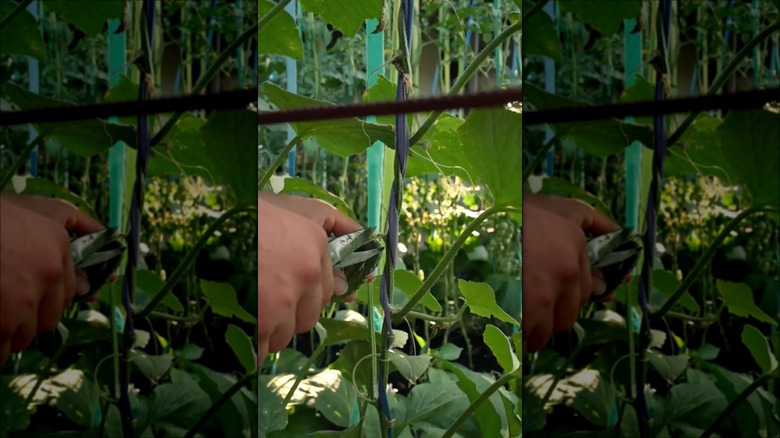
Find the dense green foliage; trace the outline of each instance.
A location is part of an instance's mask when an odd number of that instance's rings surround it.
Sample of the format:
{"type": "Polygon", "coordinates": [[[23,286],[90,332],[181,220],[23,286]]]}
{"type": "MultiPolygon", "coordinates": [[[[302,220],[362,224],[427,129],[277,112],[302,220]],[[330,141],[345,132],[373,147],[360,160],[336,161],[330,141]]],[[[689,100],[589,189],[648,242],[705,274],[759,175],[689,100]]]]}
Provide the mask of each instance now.
{"type": "MultiPolygon", "coordinates": [[[[135,437],[186,436],[257,436],[256,346],[256,271],[254,167],[255,112],[246,110],[150,116],[150,129],[153,137],[168,123],[173,128],[156,142],[149,164],[141,222],[141,254],[133,296],[135,335],[131,346],[122,336],[127,316],[121,300],[124,263],[117,281],[102,288],[95,303],[74,305],[66,311],[58,331],[38,335],[32,346],[8,360],[0,372],[0,436],[123,437],[119,400],[120,375],[129,373],[135,437]],[[166,294],[158,306],[146,307],[161,294],[166,294]],[[239,390],[225,400],[231,386],[239,390]]],[[[252,67],[256,2],[220,3],[212,9],[210,1],[157,3],[151,77],[144,77],[133,62],[141,51],[142,3],[121,0],[69,2],[42,0],[40,24],[25,10],[0,29],[2,110],[65,104],[136,100],[141,79],[152,83],[152,97],[187,94],[208,85],[211,91],[254,85],[252,67]],[[109,40],[124,37],[126,66],[109,66],[110,46],[109,40]],[[40,91],[31,93],[28,59],[39,60],[40,91]],[[217,76],[207,74],[206,68],[217,65],[217,76]],[[223,61],[217,58],[223,50],[230,49],[223,61]],[[240,42],[240,50],[229,48],[232,42],[240,42]]],[[[3,189],[69,200],[108,226],[110,204],[123,199],[120,232],[126,233],[136,159],[137,117],[128,117],[113,121],[94,120],[34,125],[37,140],[30,139],[31,126],[13,126],[0,132],[0,175],[16,175],[3,189]],[[126,149],[119,190],[110,190],[110,156],[126,149]],[[38,170],[33,178],[27,162],[31,146],[37,145],[38,170]]],[[[5,17],[19,2],[1,1],[0,17],[5,17]]]]}

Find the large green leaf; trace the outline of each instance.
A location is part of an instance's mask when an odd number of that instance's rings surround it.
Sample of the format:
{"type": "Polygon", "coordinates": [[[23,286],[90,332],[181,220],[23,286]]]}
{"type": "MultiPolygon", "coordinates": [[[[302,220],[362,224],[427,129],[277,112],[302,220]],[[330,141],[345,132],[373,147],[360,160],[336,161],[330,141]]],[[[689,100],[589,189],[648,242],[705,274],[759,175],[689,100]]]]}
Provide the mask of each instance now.
{"type": "Polygon", "coordinates": [[[662,377],[668,381],[674,381],[683,373],[688,365],[689,357],[683,354],[680,355],[670,356],[665,355],[655,350],[649,350],[647,353],[648,360],[653,367],[662,377]]]}
{"type": "MultiPolygon", "coordinates": [[[[242,390],[233,395],[228,402],[224,404],[218,409],[214,415],[218,420],[224,436],[247,436],[249,426],[244,427],[249,423],[250,419],[256,418],[253,413],[250,417],[249,408],[246,402],[246,394],[250,392],[246,388],[242,388],[242,390]]],[[[237,379],[233,376],[216,372],[200,365],[194,364],[189,365],[194,369],[199,378],[198,382],[200,387],[206,392],[213,403],[221,397],[236,383],[237,379]]]]}
{"type": "MultiPolygon", "coordinates": [[[[399,269],[394,272],[394,287],[399,289],[406,295],[407,299],[411,299],[422,285],[422,281],[416,275],[409,271],[399,269]]],[[[433,295],[428,291],[423,297],[420,303],[428,309],[434,312],[441,312],[442,308],[440,304],[433,295]]]]}
{"type": "Polygon", "coordinates": [[[238,302],[236,292],[232,285],[225,283],[212,282],[205,280],[201,280],[200,284],[201,288],[209,303],[214,313],[229,318],[236,317],[246,322],[253,323],[257,322],[256,318],[245,310],[238,302]]]}
{"type": "MultiPolygon", "coordinates": [[[[389,146],[393,146],[395,141],[394,130],[392,126],[369,123],[354,118],[329,121],[315,122],[300,122],[290,124],[301,139],[311,137],[317,140],[320,146],[343,157],[361,153],[376,141],[380,141],[389,146]]],[[[289,92],[274,84],[267,82],[262,85],[263,92],[268,100],[279,109],[295,109],[319,106],[336,106],[329,102],[309,98],[289,92]]]]}
{"type": "MultiPolygon", "coordinates": [[[[18,15],[11,21],[6,24],[0,31],[0,54],[9,55],[29,56],[41,61],[45,60],[46,56],[46,47],[40,29],[36,20],[32,14],[25,10],[18,15]]],[[[6,0],[0,1],[0,17],[4,17],[17,7],[18,2],[6,0]]]]}
{"type": "Polygon", "coordinates": [[[148,176],[162,176],[182,174],[201,177],[206,181],[213,183],[219,180],[211,167],[211,161],[206,151],[201,130],[207,121],[185,112],[157,147],[153,148],[151,157],[149,161],[148,176]]]}
{"type": "MultiPolygon", "coordinates": [[[[505,428],[507,424],[505,416],[505,409],[499,393],[495,391],[486,402],[481,404],[473,414],[479,424],[481,433],[479,436],[483,438],[497,438],[502,436],[501,429],[505,428]]],[[[458,364],[454,364],[446,361],[441,361],[441,366],[445,369],[454,373],[458,379],[457,385],[466,395],[472,404],[495,380],[485,374],[481,374],[470,370],[458,364]]]]}
{"type": "Polygon", "coordinates": [[[357,392],[351,382],[344,379],[340,379],[332,385],[324,388],[322,391],[318,392],[314,402],[315,407],[319,411],[330,421],[340,427],[347,427],[351,426],[352,415],[350,415],[357,406],[357,392]]]}
{"type": "Polygon", "coordinates": [[[771,205],[780,206],[780,186],[777,182],[780,171],[780,129],[775,129],[780,123],[780,114],[762,110],[751,111],[731,111],[717,130],[723,155],[732,173],[731,175],[746,186],[755,205],[771,205]]]}
{"type": "Polygon", "coordinates": [[[511,344],[505,334],[497,327],[491,324],[487,324],[483,336],[484,342],[490,349],[497,361],[504,371],[507,374],[516,372],[520,367],[520,363],[512,349],[511,344]]]}
{"type": "Polygon", "coordinates": [[[288,421],[288,415],[283,402],[283,398],[275,392],[270,390],[267,384],[260,381],[258,383],[258,400],[262,407],[261,409],[258,409],[259,436],[263,437],[270,432],[283,430],[287,427],[288,421]]]}
{"type": "MultiPolygon", "coordinates": [[[[105,152],[118,141],[122,141],[134,148],[136,144],[136,132],[135,127],[110,123],[95,119],[63,123],[43,124],[35,124],[34,126],[37,132],[42,133],[46,132],[46,136],[54,138],[65,148],[71,152],[84,157],[88,157],[105,152]]],[[[67,112],[67,107],[73,106],[73,104],[39,95],[9,82],[4,90],[9,100],[21,109],[30,109],[46,107],[66,107],[62,110],[67,112]]]]}
{"type": "Polygon", "coordinates": [[[720,144],[720,140],[716,131],[721,124],[721,120],[706,114],[700,114],[682,136],[675,147],[669,148],[669,155],[665,164],[664,172],[665,176],[675,176],[689,174],[699,174],[705,176],[716,176],[726,183],[731,179],[729,164],[724,155],[720,144]]]}
{"type": "Polygon", "coordinates": [[[743,329],[741,337],[743,342],[750,352],[760,367],[763,373],[768,373],[776,369],[778,365],[778,360],[776,356],[772,351],[766,337],[761,332],[759,329],[752,325],[746,324],[743,329]]]}
{"type": "MultiPolygon", "coordinates": [[[[767,415],[763,408],[759,394],[754,392],[734,410],[730,416],[737,426],[739,430],[739,436],[767,436],[767,415]]],[[[726,397],[730,403],[753,382],[753,378],[748,375],[733,372],[716,365],[707,366],[717,378],[715,383],[718,388],[726,397]]]]}
{"type": "Polygon", "coordinates": [[[63,19],[77,27],[89,36],[96,36],[103,28],[105,23],[110,19],[120,19],[124,16],[125,4],[125,0],[79,0],[78,7],[74,7],[74,2],[71,0],[43,0],[43,6],[44,10],[55,13],[63,19]]]}
{"type": "Polygon", "coordinates": [[[354,37],[365,21],[369,19],[379,19],[382,12],[383,0],[301,0],[300,3],[304,10],[320,15],[326,21],[331,24],[340,31],[347,37],[354,37]]]}
{"type": "Polygon", "coordinates": [[[216,176],[218,180],[228,185],[235,196],[238,203],[244,205],[252,205],[256,202],[257,172],[256,158],[257,150],[257,113],[247,110],[235,110],[233,111],[218,111],[212,114],[207,122],[200,130],[207,155],[211,161],[209,168],[216,176]]]}
{"type": "Polygon", "coordinates": [[[248,374],[257,368],[257,357],[252,340],[243,330],[234,324],[230,324],[227,329],[225,336],[225,341],[231,348],[241,364],[248,374]]]}
{"type": "Polygon", "coordinates": [[[468,159],[474,172],[476,179],[483,181],[492,194],[496,203],[520,207],[522,202],[522,194],[519,183],[522,178],[522,115],[505,109],[479,109],[471,112],[458,130],[464,154],[468,159]]]}
{"type": "Polygon", "coordinates": [[[567,0],[559,3],[562,12],[570,12],[574,14],[581,20],[589,24],[605,36],[609,36],[617,32],[622,21],[626,19],[636,18],[639,14],[641,4],[640,0],[623,0],[619,1],[609,0],[567,0]]]}
{"type": "MultiPolygon", "coordinates": [[[[259,54],[272,54],[286,56],[290,57],[296,60],[302,60],[304,53],[303,46],[298,29],[293,17],[287,11],[281,11],[276,15],[262,28],[258,29],[259,54]]],[[[258,20],[266,14],[275,6],[275,3],[265,0],[260,0],[258,3],[258,20]]]]}
{"type": "Polygon", "coordinates": [[[474,173],[471,163],[460,144],[460,139],[458,135],[458,129],[463,125],[464,120],[448,114],[442,114],[434,123],[418,145],[412,148],[408,159],[406,177],[412,177],[432,173],[440,173],[447,176],[456,175],[465,181],[477,183],[479,177],[474,173]]]}
{"type": "Polygon", "coordinates": [[[172,417],[177,417],[177,413],[184,411],[190,411],[194,408],[200,411],[200,415],[204,414],[210,403],[209,396],[198,385],[196,381],[190,378],[176,383],[166,383],[155,387],[150,399],[150,410],[153,422],[172,417]]]}
{"type": "Polygon", "coordinates": [[[151,356],[141,351],[130,351],[130,357],[132,361],[145,376],[152,382],[156,382],[166,374],[171,368],[173,361],[173,356],[166,354],[155,356],[151,356]]]}
{"type": "MultiPolygon", "coordinates": [[[[331,193],[326,189],[309,180],[301,178],[284,178],[279,181],[283,184],[280,193],[300,195],[303,194],[314,196],[313,197],[327,202],[333,205],[339,210],[353,218],[356,218],[355,214],[352,209],[347,203],[337,196],[331,193]]],[[[271,185],[275,184],[272,180],[271,185]]]]}
{"type": "Polygon", "coordinates": [[[664,422],[669,423],[679,419],[685,419],[692,411],[716,400],[722,396],[713,383],[705,381],[694,383],[683,383],[673,386],[666,398],[664,422]]]}
{"type": "Polygon", "coordinates": [[[465,398],[465,394],[459,389],[457,383],[453,381],[435,383],[422,383],[413,387],[408,396],[408,403],[406,407],[406,413],[405,424],[413,424],[427,420],[434,416],[441,415],[454,401],[465,398]]]}
{"type": "Polygon", "coordinates": [[[612,415],[613,412],[617,412],[617,401],[615,389],[610,382],[591,370],[585,370],[567,379],[561,384],[570,387],[565,391],[575,393],[572,403],[572,407],[591,423],[604,428],[614,426],[618,418],[612,415]]]}
{"type": "MultiPolygon", "coordinates": [[[[77,424],[83,427],[92,427],[96,426],[95,421],[101,417],[99,400],[100,390],[96,383],[81,373],[82,379],[76,383],[67,377],[73,378],[73,375],[69,373],[76,370],[69,370],[60,374],[49,382],[54,386],[58,386],[65,389],[56,397],[56,407],[72,421],[77,424]]],[[[42,385],[41,390],[45,390],[42,385]]]]}
{"type": "Polygon", "coordinates": [[[514,325],[519,327],[520,323],[513,318],[497,305],[495,298],[495,293],[489,285],[485,283],[477,283],[459,279],[458,284],[459,290],[464,297],[471,312],[477,315],[489,318],[494,316],[500,320],[514,325]]]}
{"type": "Polygon", "coordinates": [[[389,357],[391,363],[407,380],[415,382],[423,375],[430,365],[432,357],[426,354],[413,356],[405,354],[404,352],[395,350],[390,350],[389,357]]]}
{"type": "MultiPolygon", "coordinates": [[[[606,120],[570,123],[558,123],[550,125],[551,129],[557,134],[561,134],[561,138],[568,138],[575,142],[578,147],[591,154],[601,157],[617,154],[635,141],[639,142],[647,146],[653,144],[652,131],[650,127],[636,124],[622,122],[614,119],[606,120]]],[[[591,105],[587,102],[579,101],[548,93],[536,86],[526,83],[523,87],[523,93],[524,101],[529,103],[538,109],[544,109],[591,105]]]]}
{"type": "MultiPolygon", "coordinates": [[[[549,15],[543,11],[539,11],[524,25],[522,38],[523,52],[524,56],[535,55],[548,57],[556,61],[560,61],[562,57],[562,46],[554,23],[549,15]]],[[[530,9],[533,5],[530,1],[524,0],[523,9],[530,9]]]]}
{"type": "Polygon", "coordinates": [[[30,415],[25,406],[24,399],[20,394],[13,390],[10,384],[13,376],[3,376],[0,380],[0,400],[3,400],[0,404],[0,436],[7,436],[12,432],[23,430],[29,426],[30,415]]]}
{"type": "Polygon", "coordinates": [[[754,303],[753,292],[745,283],[737,283],[718,280],[716,283],[718,291],[723,298],[727,308],[732,315],[743,317],[753,317],[759,321],[775,325],[778,323],[765,313],[754,303]]]}

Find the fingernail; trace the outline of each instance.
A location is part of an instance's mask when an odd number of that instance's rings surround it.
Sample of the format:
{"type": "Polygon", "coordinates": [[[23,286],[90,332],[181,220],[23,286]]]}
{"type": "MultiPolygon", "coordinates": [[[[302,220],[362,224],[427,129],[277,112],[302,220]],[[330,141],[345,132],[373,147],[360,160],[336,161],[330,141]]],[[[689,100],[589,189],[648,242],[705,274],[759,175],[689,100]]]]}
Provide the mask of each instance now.
{"type": "Polygon", "coordinates": [[[81,277],[77,276],[76,279],[77,286],[76,289],[76,294],[80,296],[82,296],[88,294],[90,290],[90,285],[89,281],[81,277]]]}
{"type": "Polygon", "coordinates": [[[337,271],[339,272],[334,272],[334,280],[335,286],[334,295],[339,296],[344,295],[347,291],[349,286],[347,281],[342,271],[337,271]]]}
{"type": "Polygon", "coordinates": [[[607,288],[606,284],[604,280],[598,276],[592,276],[592,291],[593,295],[601,295],[605,293],[607,288]]]}

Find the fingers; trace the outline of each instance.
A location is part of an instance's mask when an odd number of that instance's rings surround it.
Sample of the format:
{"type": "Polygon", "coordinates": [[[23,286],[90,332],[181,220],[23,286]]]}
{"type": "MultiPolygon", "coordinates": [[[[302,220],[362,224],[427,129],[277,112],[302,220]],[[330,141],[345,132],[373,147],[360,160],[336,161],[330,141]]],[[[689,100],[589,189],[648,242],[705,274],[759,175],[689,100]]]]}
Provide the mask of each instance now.
{"type": "Polygon", "coordinates": [[[580,288],[578,284],[571,284],[568,289],[560,297],[556,303],[554,313],[554,321],[552,331],[556,333],[567,330],[573,326],[576,321],[579,312],[581,299],[580,288]]]}
{"type": "MultiPolygon", "coordinates": [[[[258,344],[258,367],[263,365],[264,361],[268,354],[269,345],[267,340],[263,341],[259,341],[258,344]]],[[[2,363],[1,360],[0,363],[2,363]]]]}
{"type": "Polygon", "coordinates": [[[11,349],[11,345],[10,341],[3,341],[1,342],[0,343],[0,365],[2,365],[6,360],[10,354],[11,349]]]}
{"type": "Polygon", "coordinates": [[[66,230],[82,235],[99,231],[104,228],[100,223],[71,204],[66,201],[62,200],[37,196],[21,195],[10,195],[7,199],[21,207],[35,212],[51,219],[65,227],[66,230]]]}
{"type": "Polygon", "coordinates": [[[269,341],[269,352],[275,353],[284,349],[291,341],[295,334],[296,318],[284,318],[278,322],[273,333],[271,335],[269,341]]]}
{"type": "Polygon", "coordinates": [[[15,353],[23,350],[31,344],[36,334],[36,328],[38,324],[37,317],[34,313],[30,313],[30,317],[23,322],[17,329],[12,336],[11,341],[11,351],[15,353]]]}
{"type": "Polygon", "coordinates": [[[348,291],[349,287],[348,281],[345,274],[342,270],[337,268],[333,268],[332,272],[334,280],[334,296],[340,296],[344,294],[348,291]]]}
{"type": "Polygon", "coordinates": [[[529,203],[545,209],[558,215],[566,218],[576,223],[581,227],[583,231],[599,235],[615,231],[620,228],[616,223],[584,202],[579,200],[545,195],[530,195],[524,194],[524,204],[529,203]]]}
{"type": "Polygon", "coordinates": [[[319,301],[317,296],[322,294],[319,292],[312,292],[312,293],[302,295],[297,304],[295,315],[295,333],[305,333],[313,329],[317,322],[320,314],[323,307],[319,301]]]}

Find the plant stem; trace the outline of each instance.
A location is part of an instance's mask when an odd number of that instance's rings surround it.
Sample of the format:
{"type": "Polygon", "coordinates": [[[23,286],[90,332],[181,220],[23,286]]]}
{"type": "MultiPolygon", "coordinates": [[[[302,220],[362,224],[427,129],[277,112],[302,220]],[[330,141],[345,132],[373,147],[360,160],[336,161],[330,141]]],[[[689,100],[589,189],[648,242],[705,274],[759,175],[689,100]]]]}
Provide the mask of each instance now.
{"type": "Polygon", "coordinates": [[[209,407],[209,408],[187,432],[184,438],[190,438],[194,437],[200,427],[208,421],[225,403],[245,385],[258,377],[259,369],[255,369],[243,377],[234,384],[224,393],[220,397],[216,402],[209,407]]]}
{"type": "Polygon", "coordinates": [[[513,378],[515,378],[515,373],[509,373],[504,375],[495,382],[483,392],[479,396],[474,402],[470,404],[466,410],[459,416],[442,436],[441,438],[451,438],[462,424],[474,413],[481,404],[488,400],[490,396],[497,391],[513,378]]]}
{"type": "Polygon", "coordinates": [[[0,21],[0,31],[18,15],[22,13],[32,2],[32,0],[23,0],[17,5],[15,9],[14,9],[0,21]]]}
{"type": "Polygon", "coordinates": [[[528,23],[532,17],[541,10],[542,10],[549,0],[539,0],[536,4],[525,13],[523,14],[522,21],[524,25],[528,23]]]}
{"type": "Polygon", "coordinates": [[[562,135],[564,135],[568,128],[564,128],[554,135],[542,148],[537,154],[534,158],[524,170],[522,174],[526,182],[527,182],[533,171],[537,167],[543,162],[546,157],[547,152],[558,142],[562,135]]]}
{"type": "Polygon", "coordinates": [[[258,190],[262,190],[274,174],[276,169],[282,165],[284,161],[287,157],[292,148],[301,141],[300,135],[296,135],[284,148],[279,154],[275,160],[268,169],[260,180],[258,184],[258,190]]]}
{"type": "Polygon", "coordinates": [[[423,297],[433,286],[442,274],[449,263],[453,260],[457,253],[471,234],[474,231],[489,217],[500,212],[507,211],[507,207],[494,205],[485,210],[478,216],[471,221],[453,244],[447,251],[432,272],[430,276],[427,276],[425,281],[415,294],[401,310],[393,315],[393,320],[397,322],[401,320],[421,301],[423,297]]]}
{"type": "Polygon", "coordinates": [[[301,372],[296,376],[296,379],[287,394],[282,404],[285,409],[290,401],[300,383],[304,377],[304,373],[313,365],[315,360],[319,357],[326,348],[327,345],[325,341],[327,337],[321,341],[319,346],[314,350],[312,354],[302,368],[301,372]]]}
{"type": "Polygon", "coordinates": [[[191,323],[198,322],[201,318],[200,314],[196,315],[186,316],[178,316],[169,314],[162,312],[152,311],[149,316],[169,321],[185,323],[191,323]]]}
{"type": "Polygon", "coordinates": [[[762,375],[748,386],[733,400],[729,404],[710,425],[702,434],[699,438],[709,438],[714,433],[717,428],[729,415],[733,413],[740,404],[744,401],[756,390],[765,383],[773,379],[777,378],[776,372],[771,372],[762,375]]]}
{"type": "MultiPolygon", "coordinates": [[[[774,32],[780,29],[780,22],[776,22],[762,31],[747,43],[742,48],[725,68],[721,72],[707,91],[707,95],[713,95],[722,87],[738,67],[742,60],[752,53],[753,48],[757,46],[760,42],[774,32]]],[[[670,137],[667,142],[669,146],[673,146],[681,137],[694,121],[696,117],[700,112],[691,112],[670,137]]]]}
{"type": "Polygon", "coordinates": [[[408,312],[407,316],[410,317],[441,324],[448,324],[460,321],[460,319],[466,306],[462,306],[455,316],[447,316],[439,317],[431,315],[426,314],[421,312],[412,311],[408,312]]]}
{"type": "Polygon", "coordinates": [[[166,296],[179,282],[213,234],[222,227],[226,221],[242,212],[252,212],[256,211],[255,207],[240,206],[232,208],[228,210],[216,220],[212,223],[187,254],[160,290],[144,309],[140,312],[136,314],[136,318],[146,318],[155,309],[166,296]]]}
{"type": "Polygon", "coordinates": [[[258,22],[256,27],[258,32],[266,25],[279,13],[285,8],[287,4],[289,4],[291,0],[282,0],[277,4],[262,17],[258,22]]]}
{"type": "Polygon", "coordinates": [[[44,139],[47,132],[38,133],[38,136],[25,146],[6,173],[2,177],[0,180],[0,191],[8,184],[19,169],[29,157],[34,148],[44,141],[44,139]]]}
{"type": "Polygon", "coordinates": [[[743,220],[752,215],[761,212],[779,211],[778,209],[770,206],[762,207],[751,207],[743,211],[730,221],[713,242],[706,252],[697,262],[690,272],[667,302],[656,312],[651,315],[652,319],[656,320],[660,318],[669,311],[692,285],[703,272],[706,267],[726,238],[743,220]]]}
{"type": "MultiPolygon", "coordinates": [[[[239,47],[254,36],[256,36],[258,29],[259,23],[248,29],[238,37],[218,56],[214,62],[199,80],[193,88],[190,94],[195,95],[202,91],[220,70],[229,57],[236,53],[239,47]]],[[[158,144],[173,127],[179,119],[185,112],[176,112],[155,135],[150,142],[152,147],[158,144]]],[[[284,5],[291,0],[286,0],[278,5],[284,5]]]]}
{"type": "MultiPolygon", "coordinates": [[[[464,87],[479,68],[481,64],[492,54],[496,47],[500,46],[503,42],[512,36],[515,32],[519,32],[522,28],[522,23],[518,22],[510,26],[488,44],[476,57],[472,63],[463,72],[448,93],[449,96],[457,95],[460,90],[464,87]]],[[[418,143],[432,126],[438,118],[444,112],[440,110],[431,113],[415,134],[410,139],[410,147],[418,143]]]]}

